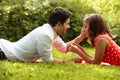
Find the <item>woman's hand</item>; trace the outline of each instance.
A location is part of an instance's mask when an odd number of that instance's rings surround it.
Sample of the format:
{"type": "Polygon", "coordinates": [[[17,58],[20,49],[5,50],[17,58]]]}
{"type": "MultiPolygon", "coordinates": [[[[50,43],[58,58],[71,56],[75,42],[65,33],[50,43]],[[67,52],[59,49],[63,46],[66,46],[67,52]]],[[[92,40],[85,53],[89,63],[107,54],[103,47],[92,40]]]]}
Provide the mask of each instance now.
{"type": "Polygon", "coordinates": [[[76,45],[72,44],[70,44],[68,50],[72,52],[77,53],[76,50],[77,52],[78,48],[76,45]]]}
{"type": "Polygon", "coordinates": [[[82,63],[83,60],[80,58],[76,57],[72,59],[74,63],[82,63]]]}

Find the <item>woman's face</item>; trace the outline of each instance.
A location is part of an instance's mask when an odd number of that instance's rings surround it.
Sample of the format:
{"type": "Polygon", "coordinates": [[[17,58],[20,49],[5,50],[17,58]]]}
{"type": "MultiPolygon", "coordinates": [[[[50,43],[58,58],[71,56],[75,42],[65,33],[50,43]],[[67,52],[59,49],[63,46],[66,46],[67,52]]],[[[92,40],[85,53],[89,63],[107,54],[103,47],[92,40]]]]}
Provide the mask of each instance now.
{"type": "Polygon", "coordinates": [[[83,23],[83,30],[86,30],[86,37],[89,37],[89,30],[88,32],[89,28],[89,23],[88,22],[84,20],[83,23]]]}

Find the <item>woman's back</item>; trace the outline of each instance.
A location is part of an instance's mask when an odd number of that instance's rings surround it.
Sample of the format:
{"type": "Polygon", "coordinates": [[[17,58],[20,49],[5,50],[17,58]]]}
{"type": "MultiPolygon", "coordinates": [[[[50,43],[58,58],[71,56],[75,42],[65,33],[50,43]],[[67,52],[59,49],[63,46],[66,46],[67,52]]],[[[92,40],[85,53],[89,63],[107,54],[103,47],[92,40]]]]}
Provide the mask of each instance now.
{"type": "Polygon", "coordinates": [[[108,34],[105,34],[97,36],[94,40],[94,45],[96,43],[99,38],[104,38],[108,40],[109,44],[110,44],[108,48],[106,49],[104,55],[105,53],[103,60],[101,61],[108,63],[112,65],[120,66],[120,48],[112,39],[108,34]]]}

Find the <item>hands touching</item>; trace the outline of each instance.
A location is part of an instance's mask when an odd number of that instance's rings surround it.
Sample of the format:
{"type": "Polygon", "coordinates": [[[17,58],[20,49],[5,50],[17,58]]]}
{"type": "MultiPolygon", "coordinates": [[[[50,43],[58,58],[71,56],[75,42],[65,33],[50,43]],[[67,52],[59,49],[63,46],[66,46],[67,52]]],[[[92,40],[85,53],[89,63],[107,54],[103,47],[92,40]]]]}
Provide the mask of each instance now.
{"type": "Polygon", "coordinates": [[[86,26],[82,27],[81,34],[79,36],[72,40],[67,43],[67,47],[69,51],[69,47],[72,45],[70,44],[78,44],[82,41],[84,40],[82,39],[89,37],[88,31],[88,27],[84,27],[86,26]]]}
{"type": "MultiPolygon", "coordinates": [[[[83,26],[81,32],[79,36],[72,40],[67,43],[67,50],[78,54],[79,53],[81,53],[83,49],[79,44],[82,40],[83,42],[83,39],[89,37],[88,31],[88,27],[83,26]],[[79,49],[80,52],[78,52],[79,49]]],[[[71,59],[76,63],[82,63],[82,59],[78,58],[73,58],[75,59],[71,59]]],[[[67,60],[69,61],[65,61],[68,62],[72,60],[67,60]]]]}
{"type": "Polygon", "coordinates": [[[85,38],[89,37],[88,30],[89,27],[87,27],[83,26],[81,32],[81,34],[80,35],[85,38]]]}

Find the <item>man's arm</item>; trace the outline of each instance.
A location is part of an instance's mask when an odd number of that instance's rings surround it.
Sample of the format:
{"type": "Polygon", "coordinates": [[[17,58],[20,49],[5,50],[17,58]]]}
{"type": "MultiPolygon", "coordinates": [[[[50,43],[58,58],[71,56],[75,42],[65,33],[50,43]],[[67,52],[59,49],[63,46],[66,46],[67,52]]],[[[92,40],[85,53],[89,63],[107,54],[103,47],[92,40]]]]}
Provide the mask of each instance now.
{"type": "Polygon", "coordinates": [[[63,53],[66,53],[67,51],[67,45],[58,35],[57,40],[56,38],[53,42],[53,46],[59,51],[63,53]]]}

